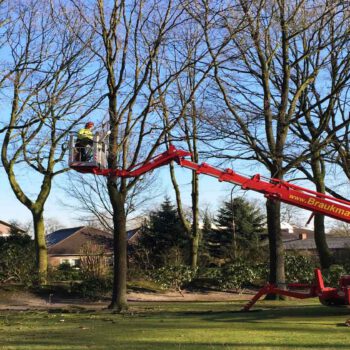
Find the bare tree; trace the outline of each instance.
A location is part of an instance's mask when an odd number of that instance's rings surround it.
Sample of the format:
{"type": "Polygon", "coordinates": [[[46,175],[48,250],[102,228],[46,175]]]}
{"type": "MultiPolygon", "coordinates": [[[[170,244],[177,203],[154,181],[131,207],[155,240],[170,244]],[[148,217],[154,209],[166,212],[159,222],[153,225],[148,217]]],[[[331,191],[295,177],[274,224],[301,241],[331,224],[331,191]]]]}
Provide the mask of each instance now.
{"type": "Polygon", "coordinates": [[[80,267],[83,274],[86,278],[90,278],[97,279],[105,278],[108,272],[109,258],[105,253],[105,248],[101,245],[89,241],[83,245],[80,250],[79,253],[81,257],[80,260],[80,267]]]}
{"type": "MultiPolygon", "coordinates": [[[[344,92],[348,89],[350,78],[350,59],[348,26],[349,22],[348,5],[343,4],[339,6],[333,6],[328,16],[321,17],[318,30],[307,30],[300,34],[302,47],[295,41],[291,47],[292,55],[297,59],[303,51],[304,60],[297,60],[295,66],[295,72],[292,77],[294,84],[300,87],[310,73],[317,71],[315,79],[302,93],[299,98],[296,115],[290,128],[303,146],[310,149],[310,160],[298,167],[315,184],[317,192],[326,193],[326,161],[328,157],[329,147],[327,147],[333,138],[347,126],[350,122],[338,117],[337,101],[344,96],[344,92]],[[324,81],[328,81],[326,87],[324,81]]],[[[324,215],[315,214],[314,219],[315,242],[319,255],[322,268],[329,268],[333,261],[332,256],[327,244],[325,230],[324,215]]],[[[316,14],[308,14],[309,19],[319,15],[316,10],[316,14]]]]}
{"type": "Polygon", "coordinates": [[[335,225],[334,224],[331,228],[328,234],[331,235],[339,237],[350,237],[350,225],[347,223],[338,221],[335,225]]]}
{"type": "MultiPolygon", "coordinates": [[[[327,1],[319,1],[316,5],[304,0],[292,2],[283,0],[265,1],[251,1],[239,0],[234,2],[221,14],[222,36],[231,38],[224,53],[216,60],[214,76],[218,91],[212,91],[218,95],[217,104],[220,108],[212,109],[212,117],[209,121],[215,128],[217,137],[224,135],[223,157],[234,159],[241,159],[260,162],[269,172],[271,177],[280,180],[292,169],[310,156],[309,148],[301,148],[290,131],[290,126],[296,117],[297,105],[301,95],[314,82],[318,75],[319,67],[313,67],[295,83],[296,67],[312,52],[319,51],[323,55],[330,41],[329,35],[320,35],[320,28],[343,6],[337,3],[331,4],[327,1]],[[307,37],[319,39],[308,43],[307,52],[298,50],[295,55],[294,47],[303,47],[303,33],[308,33],[307,37]],[[245,18],[245,30],[234,34],[237,18],[245,18]],[[224,107],[220,102],[221,98],[224,102],[224,107]]],[[[285,278],[284,269],[284,252],[280,227],[280,204],[272,194],[267,200],[267,217],[269,236],[270,258],[270,283],[283,283],[285,278]]],[[[212,29],[207,19],[211,11],[207,1],[202,1],[202,11],[196,10],[196,15],[202,25],[210,53],[214,56],[217,44],[213,39],[212,29]]],[[[323,102],[330,98],[326,95],[323,102]]]]}
{"type": "MultiPolygon", "coordinates": [[[[181,27],[180,34],[184,38],[183,42],[178,43],[178,51],[187,56],[187,60],[193,62],[192,66],[176,79],[176,88],[170,91],[160,90],[160,105],[159,110],[163,116],[165,124],[165,128],[171,130],[167,135],[167,141],[169,145],[173,142],[181,141],[191,154],[192,161],[198,162],[198,126],[199,120],[198,116],[201,112],[201,105],[205,97],[205,82],[213,66],[213,60],[209,63],[205,46],[202,39],[201,33],[195,20],[190,20],[186,25],[181,27]],[[176,128],[169,128],[169,122],[173,113],[177,113],[180,118],[176,128]],[[204,57],[207,62],[202,62],[204,57]]],[[[198,261],[198,253],[200,237],[199,222],[199,183],[198,174],[194,171],[192,172],[191,187],[191,219],[186,214],[183,205],[181,190],[178,184],[173,163],[169,166],[173,186],[175,191],[177,206],[179,217],[185,230],[190,238],[191,248],[190,264],[192,268],[196,268],[198,261]]],[[[161,69],[157,69],[157,76],[159,84],[160,80],[161,69]]]]}
{"type": "MultiPolygon", "coordinates": [[[[330,152],[327,156],[327,161],[332,163],[339,167],[347,179],[350,180],[350,119],[349,117],[350,113],[349,94],[350,90],[348,85],[342,93],[338,95],[335,101],[335,110],[331,117],[331,122],[329,127],[327,130],[332,137],[330,145],[330,152]],[[340,124],[344,124],[343,128],[339,130],[335,127],[340,124]],[[335,133],[334,130],[338,130],[335,133]]],[[[341,191],[334,191],[333,195],[346,199],[341,191]]]]}
{"type": "MultiPolygon", "coordinates": [[[[67,30],[67,24],[56,16],[55,10],[47,2],[37,1],[19,1],[15,9],[17,20],[7,38],[7,49],[10,53],[9,67],[12,73],[7,81],[6,91],[11,108],[1,152],[2,162],[12,188],[18,200],[30,210],[33,216],[37,267],[41,283],[46,281],[47,255],[45,238],[44,215],[45,204],[50,194],[53,178],[67,170],[63,164],[67,148],[66,144],[68,132],[96,107],[102,99],[93,95],[99,75],[93,67],[85,71],[91,62],[91,58],[86,51],[86,46],[75,40],[75,36],[67,30]],[[36,190],[30,180],[34,176],[39,187],[36,190]]],[[[72,11],[71,20],[77,30],[83,32],[87,43],[92,38],[72,11]]]]}
{"type": "Polygon", "coordinates": [[[302,217],[301,215],[302,209],[299,209],[301,208],[286,204],[282,204],[281,209],[281,221],[291,224],[301,226],[303,225],[301,219],[302,221],[302,217]]]}
{"type": "MultiPolygon", "coordinates": [[[[13,73],[13,67],[9,67],[3,59],[7,55],[6,46],[8,35],[11,33],[13,24],[16,20],[16,16],[11,16],[12,12],[11,4],[4,0],[0,0],[0,52],[2,59],[0,63],[0,89],[2,89],[10,75],[13,73]]],[[[3,120],[0,119],[0,134],[4,132],[7,128],[3,126],[3,120]]]]}
{"type": "MultiPolygon", "coordinates": [[[[186,57],[180,62],[181,56],[174,65],[174,53],[177,49],[176,44],[181,38],[176,35],[175,28],[187,20],[183,8],[177,0],[159,0],[129,1],[121,0],[106,4],[101,0],[97,0],[91,8],[75,1],[72,2],[80,12],[86,23],[90,23],[99,38],[90,47],[105,68],[110,130],[108,160],[109,169],[131,169],[144,161],[150,160],[155,152],[164,141],[164,135],[169,130],[164,130],[162,121],[155,109],[159,102],[159,92],[165,90],[180,73],[193,62],[187,62],[186,57]],[[154,74],[156,61],[161,62],[163,67],[173,67],[173,69],[164,69],[159,83],[154,74]]],[[[126,289],[127,256],[126,245],[126,203],[127,195],[139,180],[139,178],[129,179],[110,176],[107,180],[107,186],[112,207],[114,234],[114,279],[112,297],[110,308],[121,311],[127,308],[126,289]]],[[[168,123],[170,129],[177,121],[178,117],[168,123]]]]}

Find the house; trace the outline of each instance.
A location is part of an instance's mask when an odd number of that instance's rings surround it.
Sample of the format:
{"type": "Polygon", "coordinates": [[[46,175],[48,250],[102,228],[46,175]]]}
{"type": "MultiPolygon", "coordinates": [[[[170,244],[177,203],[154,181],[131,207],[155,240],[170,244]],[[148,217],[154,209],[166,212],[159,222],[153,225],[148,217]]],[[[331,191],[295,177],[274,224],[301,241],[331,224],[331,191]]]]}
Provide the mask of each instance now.
{"type": "MultiPolygon", "coordinates": [[[[292,251],[310,255],[317,256],[318,255],[316,245],[314,238],[314,231],[309,229],[293,226],[292,229],[287,232],[282,230],[282,239],[284,244],[285,250],[290,252],[292,251]]],[[[350,249],[350,237],[338,237],[330,234],[326,236],[327,243],[329,248],[334,255],[341,258],[349,255],[350,249]]]]}
{"type": "MultiPolygon", "coordinates": [[[[46,240],[48,248],[48,259],[49,265],[56,267],[63,263],[68,263],[72,266],[79,266],[82,254],[82,248],[89,242],[103,247],[105,256],[111,259],[113,255],[113,237],[111,233],[102,230],[87,226],[82,226],[78,227],[62,229],[53,232],[46,237],[46,240]]],[[[127,231],[127,236],[128,242],[132,242],[136,238],[134,237],[139,231],[135,229],[127,231]]]]}
{"type": "Polygon", "coordinates": [[[283,222],[281,224],[282,239],[285,243],[285,241],[300,239],[310,239],[314,237],[314,230],[309,228],[303,227],[298,226],[283,222]]]}
{"type": "Polygon", "coordinates": [[[13,231],[21,233],[25,233],[25,231],[14,225],[0,220],[0,237],[7,237],[10,235],[11,231],[13,231]]]}
{"type": "MultiPolygon", "coordinates": [[[[291,240],[287,242],[284,242],[284,244],[286,251],[293,251],[305,254],[305,253],[316,256],[318,254],[317,251],[315,241],[313,238],[307,238],[305,239],[301,239],[291,240]]],[[[326,239],[329,248],[334,255],[340,258],[349,256],[350,248],[350,237],[336,237],[329,234],[326,239]]]]}
{"type": "Polygon", "coordinates": [[[99,245],[104,247],[106,257],[107,256],[112,256],[113,248],[113,236],[108,232],[98,229],[86,226],[81,226],[79,227],[61,229],[53,232],[46,237],[46,240],[48,248],[48,259],[49,265],[56,267],[63,263],[68,263],[72,266],[79,266],[80,260],[82,254],[81,250],[88,242],[99,245]]]}

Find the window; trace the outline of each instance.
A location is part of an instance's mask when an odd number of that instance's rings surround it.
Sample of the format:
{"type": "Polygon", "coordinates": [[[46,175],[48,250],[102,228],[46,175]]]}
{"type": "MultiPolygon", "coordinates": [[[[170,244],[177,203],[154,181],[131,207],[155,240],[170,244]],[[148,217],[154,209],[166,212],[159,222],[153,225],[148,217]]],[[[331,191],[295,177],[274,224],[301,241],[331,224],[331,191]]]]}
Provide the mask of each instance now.
{"type": "Polygon", "coordinates": [[[60,264],[68,264],[72,267],[79,267],[80,265],[80,260],[81,259],[77,258],[70,259],[65,258],[60,260],[60,264]]]}
{"type": "Polygon", "coordinates": [[[71,259],[71,266],[76,267],[80,267],[80,259],[71,259]]]}

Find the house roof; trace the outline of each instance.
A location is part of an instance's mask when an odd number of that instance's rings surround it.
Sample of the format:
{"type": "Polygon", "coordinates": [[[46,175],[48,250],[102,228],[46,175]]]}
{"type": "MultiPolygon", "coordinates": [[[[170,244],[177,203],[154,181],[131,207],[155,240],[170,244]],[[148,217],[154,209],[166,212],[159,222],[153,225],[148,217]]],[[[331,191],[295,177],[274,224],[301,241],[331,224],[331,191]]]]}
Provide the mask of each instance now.
{"type": "Polygon", "coordinates": [[[0,224],[7,225],[5,226],[10,226],[12,225],[4,221],[0,220],[0,224]]]}
{"type": "Polygon", "coordinates": [[[97,229],[90,227],[85,226],[59,230],[54,232],[47,236],[48,250],[48,255],[79,255],[83,246],[88,242],[91,242],[100,245],[104,246],[106,252],[112,251],[113,243],[113,236],[108,232],[97,229]]]}
{"type": "MultiPolygon", "coordinates": [[[[71,228],[57,230],[46,236],[46,240],[48,247],[48,253],[51,255],[78,255],[80,252],[83,245],[89,241],[104,246],[107,251],[112,251],[113,237],[109,232],[86,226],[80,226],[71,228]]],[[[139,228],[135,228],[135,229],[127,231],[127,240],[131,243],[136,240],[139,232],[139,228]]]]}
{"type": "Polygon", "coordinates": [[[63,240],[75,233],[84,227],[85,226],[79,226],[81,227],[76,227],[72,228],[62,229],[55,231],[50,234],[46,236],[46,240],[48,247],[58,243],[63,240]]]}
{"type": "Polygon", "coordinates": [[[7,222],[0,220],[0,225],[2,225],[6,226],[10,228],[14,227],[17,230],[23,233],[26,231],[22,229],[17,226],[15,226],[7,222]]]}
{"type": "MultiPolygon", "coordinates": [[[[311,250],[316,249],[316,245],[314,239],[303,239],[305,240],[298,239],[294,239],[296,240],[292,240],[284,241],[284,245],[286,250],[311,250]]],[[[341,249],[350,248],[350,237],[327,237],[327,243],[329,248],[332,249],[341,249]]]]}

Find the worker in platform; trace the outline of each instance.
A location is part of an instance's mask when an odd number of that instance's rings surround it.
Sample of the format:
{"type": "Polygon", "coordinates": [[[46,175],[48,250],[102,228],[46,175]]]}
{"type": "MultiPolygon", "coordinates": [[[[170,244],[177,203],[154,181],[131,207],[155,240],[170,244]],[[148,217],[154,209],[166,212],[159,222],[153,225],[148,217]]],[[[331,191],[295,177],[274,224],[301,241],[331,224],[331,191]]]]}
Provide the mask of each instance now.
{"type": "Polygon", "coordinates": [[[94,126],[94,122],[86,122],[85,127],[79,130],[76,143],[75,146],[77,151],[79,152],[77,156],[79,156],[79,161],[89,161],[91,156],[91,155],[88,154],[87,149],[88,147],[92,147],[93,145],[93,134],[92,130],[94,126]]]}

